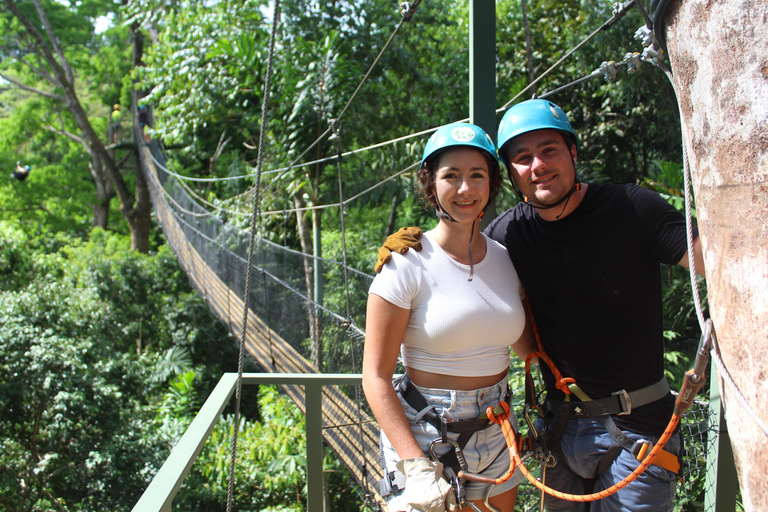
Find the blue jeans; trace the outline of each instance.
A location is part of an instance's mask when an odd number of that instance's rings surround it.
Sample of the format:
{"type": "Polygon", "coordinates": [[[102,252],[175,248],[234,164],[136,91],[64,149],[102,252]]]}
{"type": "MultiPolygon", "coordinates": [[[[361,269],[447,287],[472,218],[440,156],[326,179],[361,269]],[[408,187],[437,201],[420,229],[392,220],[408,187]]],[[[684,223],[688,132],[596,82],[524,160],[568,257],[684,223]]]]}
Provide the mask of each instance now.
{"type": "MultiPolygon", "coordinates": [[[[602,475],[596,475],[597,465],[606,451],[614,442],[598,418],[570,418],[561,438],[560,445],[566,460],[559,460],[554,467],[546,469],[545,484],[553,489],[572,494],[589,494],[609,488],[631,474],[639,465],[639,461],[626,450],[622,450],[619,456],[602,475]]],[[[633,482],[606,498],[585,503],[567,501],[547,494],[545,498],[545,509],[549,512],[672,512],[677,480],[677,474],[652,464],[633,482]]],[[[681,439],[679,434],[673,434],[663,449],[675,454],[680,454],[681,439]]],[[[654,444],[659,439],[640,435],[624,430],[625,434],[633,441],[644,440],[654,444]]],[[[556,418],[549,421],[551,430],[556,418]]]]}
{"type": "MultiPolygon", "coordinates": [[[[506,375],[500,382],[493,386],[469,391],[447,390],[415,386],[437,413],[448,420],[475,419],[490,406],[495,406],[506,397],[508,388],[506,375]]],[[[500,426],[493,424],[487,428],[476,432],[470,439],[462,450],[467,462],[469,472],[481,474],[486,477],[499,478],[506,473],[510,466],[510,460],[503,433],[500,426]]],[[[424,452],[428,457],[430,442],[441,437],[441,433],[429,423],[422,419],[422,415],[401,398],[401,402],[415,438],[424,452]]],[[[385,472],[397,471],[396,466],[399,457],[382,430],[381,435],[382,458],[385,465],[385,472]]],[[[484,499],[488,490],[488,485],[476,482],[465,482],[466,499],[474,500],[484,499]]],[[[509,480],[490,489],[490,497],[508,491],[525,479],[518,468],[509,480]]],[[[398,493],[387,498],[389,510],[406,510],[398,493]]],[[[436,450],[438,457],[451,449],[449,445],[442,445],[436,450]]],[[[516,431],[516,419],[511,415],[510,420],[516,431]]],[[[454,440],[458,438],[458,434],[449,433],[448,437],[454,440]]]]}

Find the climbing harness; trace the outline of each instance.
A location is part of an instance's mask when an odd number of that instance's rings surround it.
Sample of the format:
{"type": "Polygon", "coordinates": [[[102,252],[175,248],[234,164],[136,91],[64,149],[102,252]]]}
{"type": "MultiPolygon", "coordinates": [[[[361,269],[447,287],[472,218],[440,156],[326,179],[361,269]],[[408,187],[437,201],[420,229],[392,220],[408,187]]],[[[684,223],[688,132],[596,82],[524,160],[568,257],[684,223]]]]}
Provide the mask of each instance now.
{"type": "MultiPolygon", "coordinates": [[[[495,423],[487,412],[474,419],[456,420],[447,420],[435,410],[413,384],[406,373],[392,381],[397,395],[409,404],[414,410],[418,411],[417,417],[427,422],[440,432],[440,436],[432,441],[429,447],[429,453],[432,460],[443,464],[443,476],[451,485],[457,504],[461,507],[469,507],[478,510],[467,498],[464,486],[467,474],[476,478],[480,476],[467,473],[468,466],[462,450],[475,433],[490,427],[495,423]],[[449,450],[443,455],[437,455],[438,447],[449,446],[449,450]],[[456,439],[449,438],[448,433],[459,434],[456,439]]],[[[380,495],[385,498],[404,489],[407,477],[398,471],[386,472],[383,449],[381,445],[381,464],[385,474],[378,486],[380,495]]],[[[508,392],[496,408],[490,407],[494,415],[509,415],[509,401],[512,394],[508,392]]],[[[508,449],[504,448],[494,459],[491,464],[508,449]]]]}
{"type": "MultiPolygon", "coordinates": [[[[560,492],[545,485],[546,468],[554,466],[556,462],[549,450],[560,441],[553,436],[547,435],[547,426],[541,431],[537,431],[528,413],[532,407],[544,418],[544,408],[538,402],[532,384],[530,366],[534,358],[545,361],[556,379],[556,387],[566,394],[559,416],[568,418],[568,414],[562,414],[562,408],[568,408],[570,413],[580,408],[593,408],[592,413],[602,411],[594,416],[610,418],[610,414],[629,414],[633,408],[649,402],[655,396],[668,393],[669,388],[664,381],[635,392],[620,391],[605,399],[591,400],[576,384],[574,379],[564,377],[543,350],[535,322],[531,316],[539,351],[530,354],[526,360],[526,396],[525,419],[529,426],[529,436],[526,440],[517,439],[509,421],[509,414],[498,414],[491,407],[485,412],[490,421],[501,425],[510,454],[510,469],[503,477],[492,481],[481,476],[462,472],[457,475],[465,480],[497,484],[507,480],[517,467],[530,482],[544,493],[569,501],[584,502],[599,500],[609,496],[630,484],[652,464],[657,465],[679,474],[680,466],[678,457],[662,449],[676,430],[682,416],[694,401],[696,395],[705,382],[705,372],[709,357],[709,352],[715,339],[712,323],[708,321],[701,338],[697,355],[693,368],[686,373],[681,389],[676,399],[673,414],[663,434],[653,447],[647,442],[632,443],[631,450],[618,441],[618,450],[610,450],[604,459],[598,466],[605,470],[619,454],[622,449],[628,449],[640,463],[634,471],[621,481],[606,489],[592,494],[578,495],[560,492]],[[525,468],[521,454],[524,449],[532,450],[534,457],[542,464],[542,477],[541,482],[525,468]],[[576,396],[582,401],[570,403],[571,394],[576,396]]],[[[608,430],[616,440],[615,432],[606,426],[608,430]]],[[[626,438],[613,424],[613,428],[626,438]]],[[[503,408],[505,404],[498,404],[503,408]]]]}

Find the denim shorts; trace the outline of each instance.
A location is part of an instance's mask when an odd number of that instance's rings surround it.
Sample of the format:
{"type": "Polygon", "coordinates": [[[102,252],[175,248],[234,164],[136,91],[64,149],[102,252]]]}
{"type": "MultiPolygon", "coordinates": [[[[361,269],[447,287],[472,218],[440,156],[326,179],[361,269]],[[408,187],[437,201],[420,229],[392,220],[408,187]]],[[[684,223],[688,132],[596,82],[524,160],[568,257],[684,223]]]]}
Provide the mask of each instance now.
{"type": "MultiPolygon", "coordinates": [[[[468,391],[415,387],[438,414],[448,420],[475,419],[487,410],[488,406],[495,406],[507,397],[508,389],[507,377],[492,386],[468,391]]],[[[471,437],[462,451],[466,459],[469,472],[481,474],[486,477],[499,478],[507,472],[510,466],[510,459],[503,433],[499,425],[492,424],[488,428],[478,431],[471,437]]],[[[429,456],[429,445],[434,440],[440,438],[440,432],[429,423],[417,416],[418,412],[400,397],[400,400],[416,440],[426,456],[429,456]]],[[[524,478],[518,468],[509,480],[492,488],[488,495],[488,484],[467,481],[464,486],[468,500],[483,500],[487,495],[494,496],[516,487],[524,478]]],[[[382,459],[386,473],[397,471],[396,464],[400,458],[383,432],[381,436],[382,459]]],[[[405,510],[405,504],[398,501],[401,493],[387,497],[388,509],[393,510],[405,510]]],[[[452,449],[452,445],[444,444],[436,448],[436,454],[440,456],[452,449]]],[[[459,434],[449,432],[448,437],[453,440],[457,439],[459,434]]],[[[516,420],[512,414],[509,419],[517,431],[516,420]]]]}
{"type": "MultiPolygon", "coordinates": [[[[602,475],[596,475],[597,466],[604,453],[613,443],[613,439],[597,417],[569,418],[561,439],[561,448],[566,458],[565,462],[559,459],[555,466],[546,470],[545,483],[548,487],[572,494],[589,494],[606,489],[621,481],[639,467],[639,462],[626,450],[622,450],[619,456],[602,475]]],[[[594,501],[589,504],[568,501],[548,495],[544,498],[547,512],[656,512],[673,511],[677,474],[652,464],[635,480],[609,497],[594,501]]],[[[663,449],[674,454],[680,454],[681,436],[677,433],[671,436],[663,449]]],[[[643,440],[655,444],[659,438],[639,435],[626,430],[621,430],[633,441],[643,440]]],[[[549,422],[551,428],[556,419],[549,422]]]]}

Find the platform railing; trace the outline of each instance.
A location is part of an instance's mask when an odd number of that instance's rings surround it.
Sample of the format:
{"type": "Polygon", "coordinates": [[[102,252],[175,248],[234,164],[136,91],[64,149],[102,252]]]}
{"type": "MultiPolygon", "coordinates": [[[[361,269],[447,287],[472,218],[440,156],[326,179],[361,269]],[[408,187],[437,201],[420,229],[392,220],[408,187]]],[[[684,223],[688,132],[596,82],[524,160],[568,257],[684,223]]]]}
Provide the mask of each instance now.
{"type": "MultiPolygon", "coordinates": [[[[134,512],[171,512],[174,498],[236,389],[237,373],[225,373],[163,465],[132,510],[134,512]]],[[[324,454],[322,428],[322,390],[325,385],[361,385],[362,379],[361,374],[302,374],[280,373],[245,373],[243,377],[242,386],[263,384],[296,385],[303,386],[305,394],[306,412],[307,468],[307,512],[322,512],[324,508],[323,463],[324,454]]]]}

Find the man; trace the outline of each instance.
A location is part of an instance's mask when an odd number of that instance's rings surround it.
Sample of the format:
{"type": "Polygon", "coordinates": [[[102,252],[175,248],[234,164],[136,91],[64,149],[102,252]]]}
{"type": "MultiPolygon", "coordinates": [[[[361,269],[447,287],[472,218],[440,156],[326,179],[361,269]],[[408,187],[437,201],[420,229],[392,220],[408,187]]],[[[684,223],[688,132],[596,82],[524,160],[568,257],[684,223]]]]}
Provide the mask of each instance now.
{"type": "MultiPolygon", "coordinates": [[[[557,389],[552,372],[541,364],[547,392],[547,417],[539,420],[538,427],[545,428],[558,464],[546,470],[546,486],[570,494],[588,494],[608,488],[627,477],[639,464],[636,457],[645,444],[654,444],[662,434],[672,414],[674,399],[664,378],[663,337],[660,263],[688,265],[684,217],[655,193],[633,185],[580,184],[575,170],[578,146],[576,136],[563,110],[549,101],[537,99],[523,102],[508,110],[499,126],[498,139],[501,159],[525,201],[497,217],[484,231],[487,235],[505,245],[527,293],[531,310],[539,328],[543,348],[564,377],[571,378],[593,403],[586,403],[557,389]]],[[[672,511],[678,468],[675,460],[680,451],[680,435],[674,435],[667,444],[663,467],[652,465],[632,483],[606,498],[590,503],[573,502],[546,495],[545,503],[547,511],[672,511]]],[[[418,240],[405,241],[402,229],[380,251],[378,266],[387,260],[388,247],[402,252],[418,240]]],[[[697,236],[693,244],[696,269],[703,274],[701,247],[697,236]]]]}
{"type": "Polygon", "coordinates": [[[21,163],[17,161],[16,164],[16,170],[9,176],[20,181],[24,181],[28,176],[31,170],[31,168],[29,165],[21,166],[21,163]]]}

